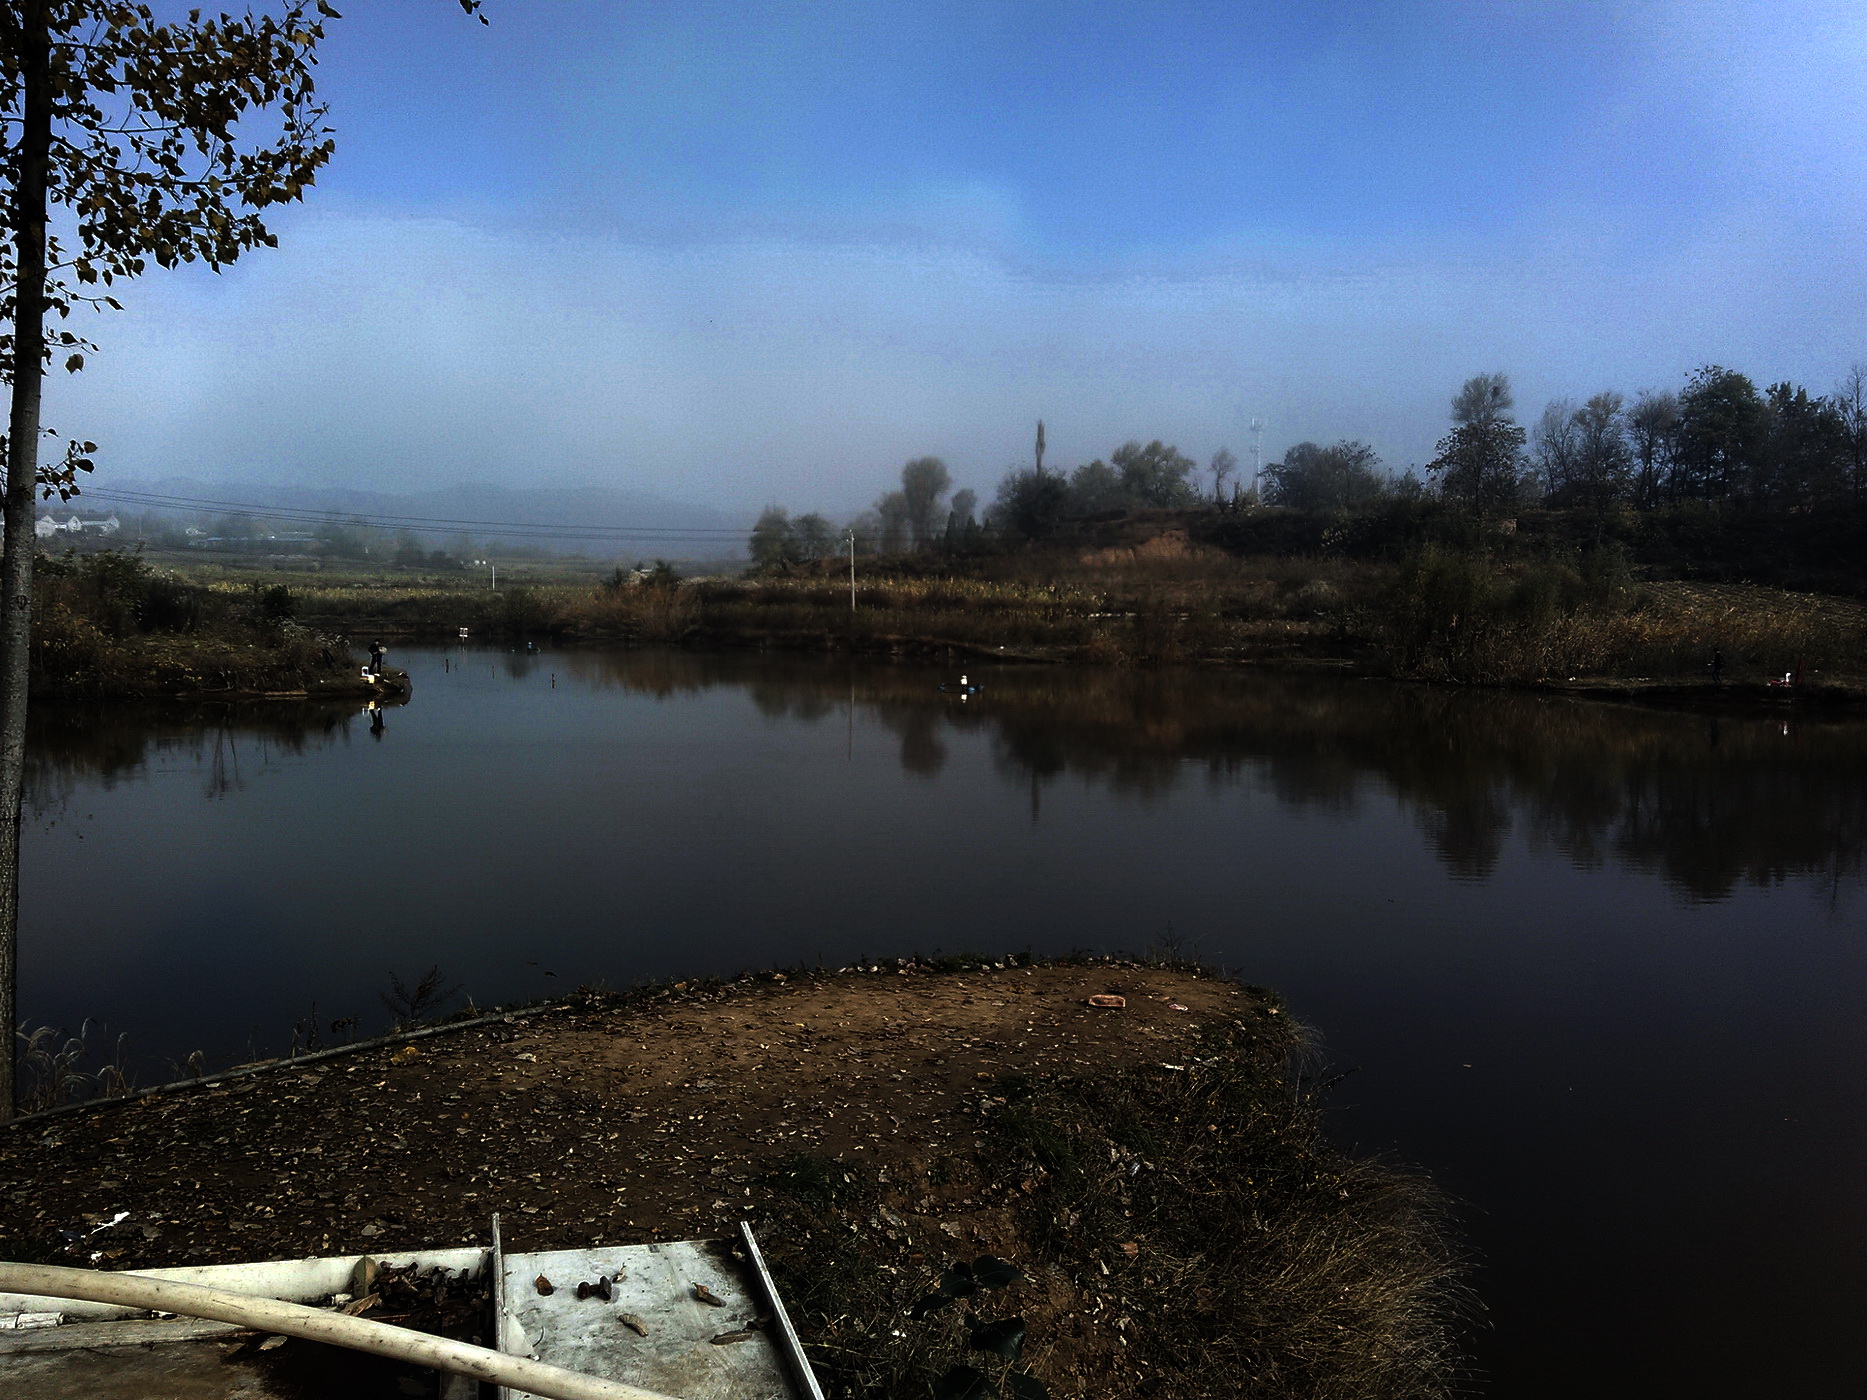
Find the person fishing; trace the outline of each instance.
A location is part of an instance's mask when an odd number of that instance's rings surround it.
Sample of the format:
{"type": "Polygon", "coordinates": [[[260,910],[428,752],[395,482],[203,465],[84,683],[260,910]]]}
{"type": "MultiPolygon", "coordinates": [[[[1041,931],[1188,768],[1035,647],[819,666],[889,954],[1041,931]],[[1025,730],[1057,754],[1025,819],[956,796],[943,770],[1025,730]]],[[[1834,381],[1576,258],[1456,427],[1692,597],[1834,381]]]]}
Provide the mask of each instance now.
{"type": "Polygon", "coordinates": [[[372,676],[380,678],[382,672],[383,658],[386,652],[379,641],[372,641],[369,649],[370,659],[370,671],[372,676]]]}

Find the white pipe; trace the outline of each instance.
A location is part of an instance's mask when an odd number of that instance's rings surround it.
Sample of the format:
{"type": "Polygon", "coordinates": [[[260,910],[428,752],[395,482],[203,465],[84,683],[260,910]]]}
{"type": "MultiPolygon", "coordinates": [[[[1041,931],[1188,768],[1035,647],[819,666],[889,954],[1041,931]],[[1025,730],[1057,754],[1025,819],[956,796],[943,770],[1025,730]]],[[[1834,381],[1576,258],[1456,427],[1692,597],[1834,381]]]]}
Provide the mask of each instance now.
{"type": "Polygon", "coordinates": [[[544,1400],[672,1400],[665,1395],[623,1383],[584,1375],[541,1362],[358,1317],[176,1281],[59,1266],[0,1262],[0,1291],[82,1300],[221,1321],[249,1328],[331,1344],[474,1378],[532,1394],[544,1400]]]}

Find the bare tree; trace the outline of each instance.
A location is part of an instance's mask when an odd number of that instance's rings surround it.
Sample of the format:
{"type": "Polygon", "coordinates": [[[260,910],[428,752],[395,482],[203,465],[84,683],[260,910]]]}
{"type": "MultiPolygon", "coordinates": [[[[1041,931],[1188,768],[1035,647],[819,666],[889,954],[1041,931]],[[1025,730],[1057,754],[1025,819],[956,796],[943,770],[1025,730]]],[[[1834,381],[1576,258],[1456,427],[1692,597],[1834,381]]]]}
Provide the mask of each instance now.
{"type": "Polygon", "coordinates": [[[1844,431],[1848,486],[1855,497],[1867,496],[1867,364],[1855,363],[1837,388],[1831,400],[1841,420],[1844,431]]]}
{"type": "Polygon", "coordinates": [[[1626,426],[1635,462],[1634,499],[1639,509],[1652,509],[1658,505],[1663,489],[1673,495],[1672,459],[1679,412],[1678,398],[1671,392],[1642,391],[1626,417],[1626,426]]]}
{"type": "Polygon", "coordinates": [[[1228,449],[1221,447],[1212,457],[1209,466],[1214,482],[1214,495],[1215,503],[1223,503],[1223,482],[1237,470],[1237,459],[1228,449]]]}
{"type": "Polygon", "coordinates": [[[1576,457],[1571,485],[1572,504],[1593,514],[1597,543],[1601,538],[1609,509],[1626,496],[1630,483],[1632,459],[1626,428],[1623,396],[1610,390],[1594,395],[1571,416],[1575,433],[1576,457]]]}
{"type": "Polygon", "coordinates": [[[1536,471],[1542,480],[1546,496],[1553,505],[1568,504],[1580,454],[1579,431],[1575,418],[1576,408],[1572,400],[1558,399],[1547,404],[1532,435],[1531,457],[1536,471]]]}

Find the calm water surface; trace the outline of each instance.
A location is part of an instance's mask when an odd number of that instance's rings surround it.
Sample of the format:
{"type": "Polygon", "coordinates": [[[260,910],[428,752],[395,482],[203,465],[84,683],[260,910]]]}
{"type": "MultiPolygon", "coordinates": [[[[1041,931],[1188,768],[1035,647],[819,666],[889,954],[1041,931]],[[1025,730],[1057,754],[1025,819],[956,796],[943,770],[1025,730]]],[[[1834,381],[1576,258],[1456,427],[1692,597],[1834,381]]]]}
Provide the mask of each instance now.
{"type": "Polygon", "coordinates": [[[285,708],[195,716],[40,710],[25,853],[23,1011],[49,1024],[93,1017],[131,1035],[155,1079],[194,1049],[221,1060],[284,1048],[300,1018],[383,1020],[379,992],[438,963],[483,1003],[608,982],[920,951],[1180,947],[1282,991],[1350,1075],[1336,1093],[1341,1138],[1424,1166],[1461,1200],[1490,1317],[1474,1341],[1492,1397],[1858,1395],[1858,1322],[1867,1303],[1867,724],[1677,715],[1576,702],[1270,676],[994,670],[971,702],[938,695],[934,670],[794,658],[402,651],[417,697],[373,732],[366,716],[285,708]]]}

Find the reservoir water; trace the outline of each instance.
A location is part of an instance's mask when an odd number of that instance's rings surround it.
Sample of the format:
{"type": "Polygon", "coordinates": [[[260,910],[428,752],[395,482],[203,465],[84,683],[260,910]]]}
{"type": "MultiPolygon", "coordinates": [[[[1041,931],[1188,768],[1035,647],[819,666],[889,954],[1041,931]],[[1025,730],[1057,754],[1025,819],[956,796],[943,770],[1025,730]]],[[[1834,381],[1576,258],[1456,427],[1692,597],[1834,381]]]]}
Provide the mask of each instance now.
{"type": "Polygon", "coordinates": [[[1332,1093],[1342,1141],[1422,1166],[1458,1200],[1487,1314],[1473,1333],[1480,1394],[1498,1397],[1817,1397],[1859,1393],[1858,1327],[1867,1296],[1867,723],[1818,716],[1682,714],[1556,698],[1443,692],[1360,680],[1242,673],[993,668],[967,700],[937,691],[954,670],[825,659],[651,652],[516,654],[404,648],[415,699],[380,716],[281,705],[191,712],[40,705],[34,730],[24,865],[22,1012],[32,1022],[126,1032],[145,1083],[165,1079],[195,1050],[217,1064],[286,1050],[295,1030],[356,1017],[359,1034],[383,1028],[382,992],[437,965],[482,1005],[630,981],[923,952],[1177,949],[1279,990],[1347,1075],[1332,1093]]]}

